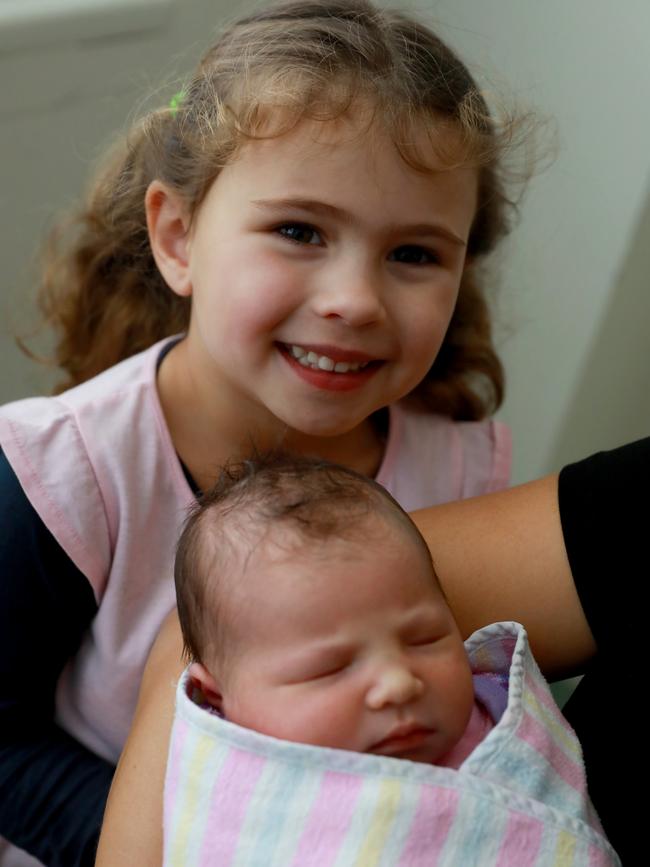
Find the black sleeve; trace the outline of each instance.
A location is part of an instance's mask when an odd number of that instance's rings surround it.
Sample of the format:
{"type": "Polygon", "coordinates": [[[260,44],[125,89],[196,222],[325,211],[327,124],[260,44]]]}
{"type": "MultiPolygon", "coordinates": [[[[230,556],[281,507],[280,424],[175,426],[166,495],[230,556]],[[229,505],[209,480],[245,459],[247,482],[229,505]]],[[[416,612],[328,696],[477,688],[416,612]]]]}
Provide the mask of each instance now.
{"type": "Polygon", "coordinates": [[[102,816],[114,767],[90,752],[53,723],[56,683],[67,660],[73,655],[97,608],[90,585],[49,532],[29,502],[3,452],[0,449],[0,835],[32,854],[49,867],[79,867],[93,864],[102,816]]]}
{"type": "Polygon", "coordinates": [[[639,770],[648,767],[647,728],[642,703],[645,664],[642,646],[647,608],[642,599],[647,598],[649,506],[650,482],[650,437],[609,452],[602,452],[563,469],[559,481],[559,506],[567,554],[580,600],[598,646],[597,656],[563,710],[583,745],[590,794],[609,838],[626,865],[638,864],[641,852],[647,852],[639,789],[639,770]]]}

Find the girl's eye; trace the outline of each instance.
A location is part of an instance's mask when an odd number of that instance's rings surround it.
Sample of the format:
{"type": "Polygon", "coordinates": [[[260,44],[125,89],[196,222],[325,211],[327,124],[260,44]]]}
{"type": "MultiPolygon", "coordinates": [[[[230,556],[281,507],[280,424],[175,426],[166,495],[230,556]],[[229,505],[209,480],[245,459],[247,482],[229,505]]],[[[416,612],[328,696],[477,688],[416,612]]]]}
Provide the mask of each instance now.
{"type": "Polygon", "coordinates": [[[410,265],[426,265],[438,263],[439,258],[435,253],[428,249],[417,245],[404,245],[397,248],[389,254],[389,261],[394,261],[401,264],[410,265]]]}
{"type": "Polygon", "coordinates": [[[313,245],[322,243],[319,233],[312,227],[307,224],[299,223],[288,223],[279,226],[276,230],[281,236],[298,244],[313,245]]]}

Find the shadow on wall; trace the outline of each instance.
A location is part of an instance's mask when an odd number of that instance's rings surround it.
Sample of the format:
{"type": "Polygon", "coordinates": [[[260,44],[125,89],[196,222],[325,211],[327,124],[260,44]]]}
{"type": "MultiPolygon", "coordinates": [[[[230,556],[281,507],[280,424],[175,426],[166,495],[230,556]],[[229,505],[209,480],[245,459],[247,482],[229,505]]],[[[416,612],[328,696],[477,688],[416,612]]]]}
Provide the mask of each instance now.
{"type": "Polygon", "coordinates": [[[650,190],[628,253],[623,260],[623,268],[614,287],[588,354],[583,363],[573,401],[560,428],[550,456],[550,466],[559,467],[596,451],[609,448],[650,435],[650,190]]]}

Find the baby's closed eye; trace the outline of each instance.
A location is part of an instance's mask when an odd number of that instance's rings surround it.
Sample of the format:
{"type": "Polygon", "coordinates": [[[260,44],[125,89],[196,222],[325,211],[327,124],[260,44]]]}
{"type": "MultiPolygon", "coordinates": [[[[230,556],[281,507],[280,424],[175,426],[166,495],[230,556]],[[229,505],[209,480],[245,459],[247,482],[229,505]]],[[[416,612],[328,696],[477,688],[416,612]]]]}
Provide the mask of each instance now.
{"type": "Polygon", "coordinates": [[[334,678],[344,672],[348,667],[351,661],[349,657],[345,656],[325,656],[323,657],[304,660],[287,672],[286,683],[307,683],[321,681],[334,678]]]}
{"type": "Polygon", "coordinates": [[[412,647],[423,647],[432,645],[441,640],[442,636],[438,633],[432,633],[419,636],[415,636],[407,639],[406,644],[412,647]]]}

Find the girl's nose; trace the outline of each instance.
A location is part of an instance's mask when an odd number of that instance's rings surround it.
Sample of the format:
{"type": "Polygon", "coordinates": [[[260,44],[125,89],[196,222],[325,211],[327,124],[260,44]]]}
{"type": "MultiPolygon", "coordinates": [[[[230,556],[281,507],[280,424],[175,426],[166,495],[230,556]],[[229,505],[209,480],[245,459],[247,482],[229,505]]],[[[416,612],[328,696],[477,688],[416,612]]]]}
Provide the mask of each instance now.
{"type": "Polygon", "coordinates": [[[370,268],[359,268],[350,267],[334,269],[325,279],[326,283],[322,285],[314,300],[314,307],[317,314],[324,318],[337,318],[354,327],[360,327],[377,323],[385,319],[385,311],[382,296],[381,277],[370,268]]]}
{"type": "Polygon", "coordinates": [[[393,664],[380,671],[366,694],[366,705],[372,710],[379,710],[388,705],[406,704],[423,694],[424,683],[406,666],[399,664],[393,664]]]}

